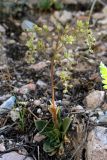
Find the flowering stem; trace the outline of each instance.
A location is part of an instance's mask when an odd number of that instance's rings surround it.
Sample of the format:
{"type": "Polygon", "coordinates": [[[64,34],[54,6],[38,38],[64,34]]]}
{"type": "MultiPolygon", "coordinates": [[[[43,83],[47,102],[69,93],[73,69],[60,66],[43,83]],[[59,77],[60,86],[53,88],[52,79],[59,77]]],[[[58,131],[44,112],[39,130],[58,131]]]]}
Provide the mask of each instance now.
{"type": "Polygon", "coordinates": [[[51,83],[52,97],[52,104],[55,109],[55,97],[54,84],[54,58],[52,58],[51,61],[51,83]]]}
{"type": "Polygon", "coordinates": [[[50,111],[52,115],[53,121],[56,128],[58,128],[58,126],[57,113],[55,103],[55,97],[54,84],[54,56],[52,56],[51,61],[51,83],[52,97],[52,105],[50,109],[50,111]]]}

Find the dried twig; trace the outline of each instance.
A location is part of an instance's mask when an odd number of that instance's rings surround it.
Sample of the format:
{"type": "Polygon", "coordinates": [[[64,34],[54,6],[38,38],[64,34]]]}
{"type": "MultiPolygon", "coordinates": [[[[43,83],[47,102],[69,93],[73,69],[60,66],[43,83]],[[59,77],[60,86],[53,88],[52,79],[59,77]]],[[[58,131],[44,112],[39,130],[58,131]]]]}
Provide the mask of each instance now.
{"type": "Polygon", "coordinates": [[[41,119],[37,117],[30,109],[29,107],[28,110],[35,118],[36,119],[41,119]]]}

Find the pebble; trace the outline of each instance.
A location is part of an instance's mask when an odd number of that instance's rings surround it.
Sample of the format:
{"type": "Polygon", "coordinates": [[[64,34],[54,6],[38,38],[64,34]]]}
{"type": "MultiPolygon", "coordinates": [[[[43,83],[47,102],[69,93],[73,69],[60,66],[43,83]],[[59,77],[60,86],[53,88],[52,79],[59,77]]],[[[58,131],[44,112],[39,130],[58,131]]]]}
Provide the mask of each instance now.
{"type": "Polygon", "coordinates": [[[33,143],[38,142],[40,142],[46,138],[45,136],[38,133],[34,136],[33,143]]]}
{"type": "Polygon", "coordinates": [[[18,118],[19,120],[19,110],[18,112],[15,108],[15,110],[10,111],[10,116],[13,122],[15,122],[18,118]]]}
{"type": "Polygon", "coordinates": [[[42,113],[42,109],[40,108],[38,108],[37,111],[38,114],[41,114],[42,113]]]}
{"type": "Polygon", "coordinates": [[[47,64],[49,63],[42,61],[44,62],[40,62],[36,64],[31,64],[33,65],[29,66],[29,69],[34,69],[36,71],[40,71],[49,65],[47,64]]]}
{"type": "Polygon", "coordinates": [[[88,139],[87,148],[87,160],[106,160],[107,158],[107,128],[105,127],[100,127],[98,126],[96,127],[89,133],[88,137],[87,141],[88,139]]]}
{"type": "Polygon", "coordinates": [[[30,157],[26,157],[26,155],[18,154],[17,152],[13,151],[8,153],[3,154],[0,158],[0,160],[22,160],[26,158],[26,160],[34,160],[30,157]]]}
{"type": "Polygon", "coordinates": [[[56,100],[56,105],[58,106],[62,104],[62,100],[58,100],[57,102],[56,100]]]}
{"type": "Polygon", "coordinates": [[[22,29],[25,30],[32,30],[35,24],[32,22],[28,20],[24,20],[21,25],[22,29]]]}
{"type": "Polygon", "coordinates": [[[29,93],[31,91],[35,91],[36,87],[37,86],[33,83],[28,83],[30,84],[25,85],[20,88],[16,88],[15,87],[14,92],[22,94],[24,94],[24,95],[29,93]]]}
{"type": "Polygon", "coordinates": [[[65,24],[69,21],[71,21],[72,17],[72,12],[64,10],[62,11],[55,11],[54,13],[54,17],[60,22],[64,25],[65,24]]]}
{"type": "Polygon", "coordinates": [[[0,111],[2,109],[11,110],[15,103],[16,99],[16,97],[15,96],[11,96],[10,98],[5,101],[1,106],[0,104],[0,111]]]}
{"type": "Polygon", "coordinates": [[[95,122],[100,123],[107,123],[107,114],[103,115],[100,115],[97,121],[95,122]]]}
{"type": "Polygon", "coordinates": [[[102,11],[107,17],[107,6],[105,6],[102,11]]]}
{"type": "Polygon", "coordinates": [[[98,111],[98,115],[101,116],[105,115],[104,114],[104,112],[102,111],[98,111]]]}
{"type": "Polygon", "coordinates": [[[67,94],[64,94],[63,96],[66,100],[70,100],[71,96],[67,94]]]}
{"type": "Polygon", "coordinates": [[[34,100],[34,105],[36,106],[40,106],[41,102],[40,100],[34,100]]]}
{"type": "Polygon", "coordinates": [[[0,33],[5,33],[6,32],[5,28],[1,25],[0,26],[0,33]]]}
{"type": "Polygon", "coordinates": [[[76,4],[74,5],[81,4],[86,4],[91,2],[91,0],[86,1],[88,0],[63,0],[63,3],[66,4],[76,4]]]}
{"type": "Polygon", "coordinates": [[[47,85],[44,81],[40,80],[39,79],[36,83],[36,86],[37,84],[40,88],[45,89],[46,89],[47,85]]]}
{"type": "Polygon", "coordinates": [[[93,92],[89,93],[88,97],[87,95],[84,101],[84,103],[86,103],[87,108],[93,109],[97,107],[101,107],[100,106],[104,100],[105,92],[103,91],[94,90],[93,92]]]}
{"type": "Polygon", "coordinates": [[[107,25],[107,18],[104,19],[100,20],[99,19],[98,24],[104,25],[107,25]]]}
{"type": "Polygon", "coordinates": [[[69,106],[70,105],[70,101],[66,100],[62,100],[62,106],[69,106]]]}
{"type": "Polygon", "coordinates": [[[22,32],[19,38],[20,38],[21,41],[25,42],[27,38],[27,33],[26,32],[22,32]]]}
{"type": "Polygon", "coordinates": [[[11,94],[7,94],[7,95],[0,96],[0,101],[4,101],[8,98],[12,96],[11,94]]]}
{"type": "Polygon", "coordinates": [[[85,111],[83,107],[80,105],[78,105],[75,107],[73,108],[77,111],[75,112],[81,112],[85,111]]]}
{"type": "Polygon", "coordinates": [[[24,94],[23,97],[24,100],[27,100],[28,99],[27,95],[24,94]]]}
{"type": "Polygon", "coordinates": [[[97,121],[97,117],[95,116],[91,117],[90,116],[90,120],[94,122],[97,121]]]}
{"type": "Polygon", "coordinates": [[[1,152],[6,150],[5,145],[4,147],[4,143],[0,143],[0,150],[1,152]]]}

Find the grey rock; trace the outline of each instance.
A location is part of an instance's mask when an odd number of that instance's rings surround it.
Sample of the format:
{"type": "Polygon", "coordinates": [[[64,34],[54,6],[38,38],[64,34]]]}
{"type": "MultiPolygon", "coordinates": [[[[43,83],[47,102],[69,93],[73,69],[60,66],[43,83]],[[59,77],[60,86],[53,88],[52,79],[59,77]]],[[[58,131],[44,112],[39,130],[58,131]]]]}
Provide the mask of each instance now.
{"type": "Polygon", "coordinates": [[[62,11],[55,11],[54,13],[54,17],[60,22],[64,25],[65,24],[72,19],[72,12],[71,12],[64,10],[62,11]]]}
{"type": "MultiPolygon", "coordinates": [[[[0,158],[0,160],[22,160],[27,156],[25,155],[19,154],[16,152],[13,151],[2,155],[0,158]]],[[[34,160],[30,157],[27,157],[26,160],[34,160]]]]}
{"type": "Polygon", "coordinates": [[[90,116],[90,120],[94,122],[98,121],[97,120],[97,117],[95,116],[91,117],[90,116]]]}
{"type": "Polygon", "coordinates": [[[63,0],[61,1],[65,4],[79,4],[77,3],[82,4],[86,4],[91,2],[91,0],[86,1],[88,0],[63,0]]]}
{"type": "Polygon", "coordinates": [[[98,21],[98,24],[105,25],[107,25],[107,17],[103,19],[98,21]]]}
{"type": "Polygon", "coordinates": [[[6,149],[4,145],[4,143],[0,143],[0,151],[5,151],[6,149]]]}
{"type": "Polygon", "coordinates": [[[87,151],[87,160],[106,160],[107,158],[107,128],[105,127],[98,127],[98,126],[90,132],[88,136],[87,151]]]}
{"type": "Polygon", "coordinates": [[[98,111],[98,115],[100,116],[104,116],[104,112],[102,111],[98,111]]]}
{"type": "Polygon", "coordinates": [[[70,105],[70,101],[66,100],[62,100],[62,106],[69,106],[70,105]]]}
{"type": "Polygon", "coordinates": [[[5,28],[1,25],[0,26],[0,33],[5,33],[6,32],[5,28]]]}
{"type": "Polygon", "coordinates": [[[41,88],[45,89],[47,86],[47,84],[41,80],[38,80],[36,84],[37,85],[41,88]]]}
{"type": "Polygon", "coordinates": [[[36,106],[40,106],[41,102],[40,100],[34,100],[34,105],[36,106]]]}
{"type": "Polygon", "coordinates": [[[48,66],[48,62],[47,62],[42,61],[36,64],[31,64],[33,65],[29,66],[29,69],[32,69],[36,71],[40,71],[46,67],[48,66]]]}
{"type": "Polygon", "coordinates": [[[97,121],[95,122],[100,123],[107,123],[107,113],[104,114],[99,116],[97,121]]]}
{"type": "Polygon", "coordinates": [[[0,115],[1,115],[10,111],[11,111],[15,104],[16,98],[15,96],[11,96],[10,98],[3,102],[4,103],[0,105],[0,115]]]}
{"type": "Polygon", "coordinates": [[[0,96],[0,101],[4,101],[8,98],[12,96],[11,94],[7,94],[7,95],[0,96]]]}
{"type": "Polygon", "coordinates": [[[96,90],[94,91],[88,94],[90,95],[86,96],[85,101],[84,101],[86,104],[87,108],[93,109],[100,106],[104,100],[105,92],[104,91],[100,91],[96,90]]]}
{"type": "Polygon", "coordinates": [[[41,114],[42,113],[42,109],[40,108],[38,108],[37,111],[38,114],[41,114]]]}
{"type": "Polygon", "coordinates": [[[63,94],[65,95],[63,96],[66,100],[70,100],[71,96],[67,94],[63,94]]]}
{"type": "Polygon", "coordinates": [[[77,105],[75,108],[76,112],[84,112],[85,111],[83,107],[81,105],[77,105]]]}

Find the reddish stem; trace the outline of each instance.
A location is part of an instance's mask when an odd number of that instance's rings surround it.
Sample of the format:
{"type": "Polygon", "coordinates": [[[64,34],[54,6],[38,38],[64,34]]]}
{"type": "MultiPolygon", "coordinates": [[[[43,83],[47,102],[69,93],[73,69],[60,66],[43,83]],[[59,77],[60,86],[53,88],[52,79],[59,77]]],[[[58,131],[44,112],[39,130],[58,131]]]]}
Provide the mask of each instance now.
{"type": "Polygon", "coordinates": [[[56,128],[58,128],[58,126],[57,113],[55,103],[55,97],[54,84],[54,57],[52,57],[51,60],[51,83],[52,97],[52,105],[50,109],[50,111],[52,115],[53,121],[56,128]]]}
{"type": "Polygon", "coordinates": [[[52,58],[51,61],[51,84],[52,98],[52,104],[55,109],[55,97],[54,84],[54,58],[52,58]]]}

